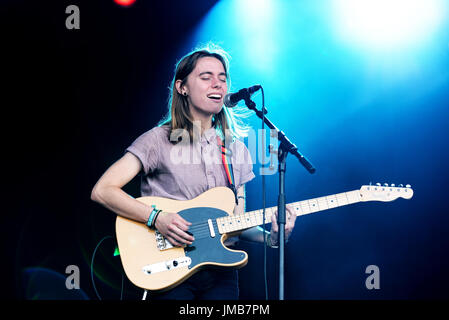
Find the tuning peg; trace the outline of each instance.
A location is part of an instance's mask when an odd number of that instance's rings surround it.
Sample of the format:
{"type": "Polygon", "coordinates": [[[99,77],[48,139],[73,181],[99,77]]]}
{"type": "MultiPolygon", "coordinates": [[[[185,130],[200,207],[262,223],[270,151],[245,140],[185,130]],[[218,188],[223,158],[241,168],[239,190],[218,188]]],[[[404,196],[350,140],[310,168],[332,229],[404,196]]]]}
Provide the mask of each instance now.
{"type": "Polygon", "coordinates": [[[399,188],[400,186],[402,189],[403,185],[404,184],[399,184],[399,188]]]}
{"type": "Polygon", "coordinates": [[[395,184],[391,184],[391,187],[395,187],[395,184]]]}
{"type": "Polygon", "coordinates": [[[411,186],[412,185],[408,184],[407,183],[406,188],[411,188],[411,186]]]}
{"type": "Polygon", "coordinates": [[[372,184],[372,182],[369,182],[370,187],[372,184]]]}
{"type": "Polygon", "coordinates": [[[381,186],[381,184],[380,183],[376,183],[377,186],[381,186]]]}
{"type": "Polygon", "coordinates": [[[384,186],[387,187],[389,186],[388,183],[384,183],[384,186]]]}

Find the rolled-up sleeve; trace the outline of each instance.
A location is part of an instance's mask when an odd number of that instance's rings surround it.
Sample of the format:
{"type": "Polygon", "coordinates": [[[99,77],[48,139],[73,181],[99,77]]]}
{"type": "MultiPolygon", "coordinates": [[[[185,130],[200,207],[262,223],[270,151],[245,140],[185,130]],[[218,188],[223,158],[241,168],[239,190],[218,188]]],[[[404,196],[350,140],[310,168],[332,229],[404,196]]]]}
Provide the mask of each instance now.
{"type": "Polygon", "coordinates": [[[158,166],[159,150],[158,151],[159,145],[157,137],[157,132],[153,129],[146,132],[137,138],[126,150],[126,152],[129,152],[136,156],[141,162],[143,167],[143,170],[146,175],[155,170],[158,166]]]}

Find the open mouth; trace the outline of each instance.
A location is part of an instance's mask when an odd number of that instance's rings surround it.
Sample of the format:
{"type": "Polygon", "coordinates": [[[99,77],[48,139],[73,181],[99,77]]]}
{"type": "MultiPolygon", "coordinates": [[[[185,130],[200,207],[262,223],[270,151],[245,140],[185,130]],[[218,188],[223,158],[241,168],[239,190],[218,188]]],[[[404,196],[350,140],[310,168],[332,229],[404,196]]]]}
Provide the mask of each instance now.
{"type": "Polygon", "coordinates": [[[213,100],[216,101],[220,101],[222,99],[222,95],[220,94],[211,94],[207,96],[208,98],[213,100]]]}

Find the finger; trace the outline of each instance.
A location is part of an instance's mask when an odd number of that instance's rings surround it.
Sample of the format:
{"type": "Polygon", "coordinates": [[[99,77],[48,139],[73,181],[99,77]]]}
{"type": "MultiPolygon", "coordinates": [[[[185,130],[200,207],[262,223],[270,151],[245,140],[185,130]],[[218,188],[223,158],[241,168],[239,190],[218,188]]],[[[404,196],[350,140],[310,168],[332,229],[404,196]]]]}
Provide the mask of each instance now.
{"type": "Polygon", "coordinates": [[[176,218],[171,222],[175,225],[180,229],[184,231],[188,231],[189,227],[189,224],[185,223],[185,220],[180,217],[178,218],[180,219],[176,218]]]}
{"type": "Polygon", "coordinates": [[[178,214],[176,214],[176,216],[181,223],[188,227],[189,226],[193,223],[189,222],[183,218],[183,217],[178,214]]]}
{"type": "Polygon", "coordinates": [[[286,233],[288,230],[289,234],[293,229],[295,224],[295,218],[290,218],[292,219],[288,219],[286,224],[285,227],[286,233]]]}
{"type": "Polygon", "coordinates": [[[293,210],[290,206],[286,206],[286,210],[290,218],[291,216],[291,219],[294,215],[293,210]]]}
{"type": "Polygon", "coordinates": [[[185,245],[186,244],[191,245],[192,243],[193,242],[184,238],[178,234],[172,233],[171,236],[174,239],[181,245],[185,245]]]}
{"type": "Polygon", "coordinates": [[[169,234],[179,242],[183,243],[192,244],[192,243],[194,240],[193,236],[190,235],[179,228],[175,225],[171,225],[168,229],[172,232],[169,234]]]}
{"type": "Polygon", "coordinates": [[[294,211],[291,207],[287,207],[287,210],[289,214],[288,221],[291,225],[294,225],[295,223],[296,217],[297,217],[294,211]]]}
{"type": "Polygon", "coordinates": [[[178,235],[179,235],[183,238],[191,243],[191,242],[195,240],[193,235],[192,233],[188,231],[188,226],[186,230],[179,229],[178,235]]]}
{"type": "Polygon", "coordinates": [[[276,213],[272,215],[271,219],[272,223],[272,227],[271,230],[276,233],[278,232],[278,226],[276,216],[277,213],[276,213]]]}
{"type": "Polygon", "coordinates": [[[177,241],[172,237],[167,235],[166,238],[172,245],[179,247],[183,246],[183,244],[177,241]]]}

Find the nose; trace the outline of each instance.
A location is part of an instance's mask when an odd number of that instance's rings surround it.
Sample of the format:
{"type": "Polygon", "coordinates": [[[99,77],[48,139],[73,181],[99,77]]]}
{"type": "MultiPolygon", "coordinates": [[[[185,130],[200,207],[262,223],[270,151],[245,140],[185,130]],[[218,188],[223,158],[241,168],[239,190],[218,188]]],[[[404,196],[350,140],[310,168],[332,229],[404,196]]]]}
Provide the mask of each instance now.
{"type": "Polygon", "coordinates": [[[221,88],[223,83],[217,78],[214,78],[212,82],[212,87],[215,88],[221,88]]]}

